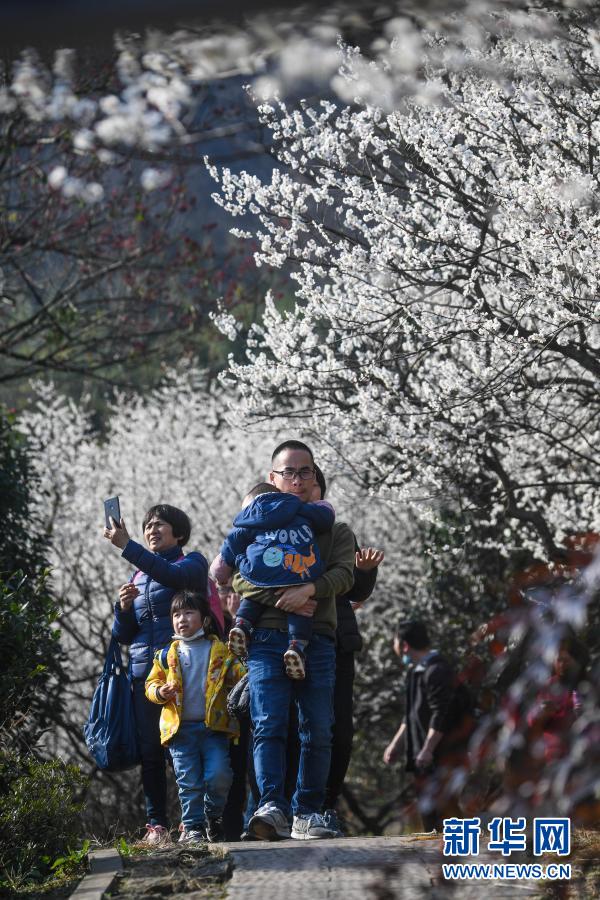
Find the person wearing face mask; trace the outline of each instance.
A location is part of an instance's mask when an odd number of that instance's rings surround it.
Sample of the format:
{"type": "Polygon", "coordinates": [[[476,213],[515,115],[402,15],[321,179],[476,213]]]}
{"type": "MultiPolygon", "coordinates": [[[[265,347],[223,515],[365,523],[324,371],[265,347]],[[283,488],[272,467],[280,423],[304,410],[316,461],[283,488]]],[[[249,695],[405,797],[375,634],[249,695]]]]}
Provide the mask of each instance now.
{"type": "Polygon", "coordinates": [[[419,620],[410,620],[399,625],[394,638],[394,651],[408,669],[406,687],[404,720],[383,753],[383,760],[388,766],[396,761],[404,745],[406,756],[406,771],[414,773],[420,813],[425,831],[442,830],[443,817],[460,814],[456,802],[446,789],[454,767],[466,764],[466,747],[470,733],[470,713],[466,691],[462,687],[452,666],[432,645],[426,625],[419,620]]]}
{"type": "Polygon", "coordinates": [[[176,593],[170,607],[174,633],[172,643],[155,654],[153,667],[146,681],[145,688],[148,700],[162,707],[159,724],[161,744],[169,748],[174,767],[182,810],[182,828],[179,843],[218,842],[225,838],[222,818],[232,780],[228,743],[239,736],[239,723],[227,710],[227,696],[232,687],[244,676],[245,668],[230,653],[214,633],[215,625],[211,608],[207,598],[189,591],[176,593]]]}

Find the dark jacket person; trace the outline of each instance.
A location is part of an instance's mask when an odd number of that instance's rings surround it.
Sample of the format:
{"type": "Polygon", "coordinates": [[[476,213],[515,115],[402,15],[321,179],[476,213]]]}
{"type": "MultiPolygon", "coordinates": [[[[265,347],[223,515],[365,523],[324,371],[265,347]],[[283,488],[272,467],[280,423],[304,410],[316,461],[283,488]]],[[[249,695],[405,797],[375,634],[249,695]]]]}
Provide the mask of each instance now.
{"type": "Polygon", "coordinates": [[[407,676],[404,719],[398,731],[384,752],[384,761],[389,764],[397,757],[400,747],[404,743],[406,750],[406,770],[414,773],[420,813],[426,831],[441,830],[443,818],[460,814],[455,800],[448,788],[455,767],[465,767],[467,744],[472,728],[472,721],[466,692],[462,687],[452,666],[432,645],[425,624],[419,621],[413,620],[399,624],[394,643],[395,652],[409,668],[407,676]]]}

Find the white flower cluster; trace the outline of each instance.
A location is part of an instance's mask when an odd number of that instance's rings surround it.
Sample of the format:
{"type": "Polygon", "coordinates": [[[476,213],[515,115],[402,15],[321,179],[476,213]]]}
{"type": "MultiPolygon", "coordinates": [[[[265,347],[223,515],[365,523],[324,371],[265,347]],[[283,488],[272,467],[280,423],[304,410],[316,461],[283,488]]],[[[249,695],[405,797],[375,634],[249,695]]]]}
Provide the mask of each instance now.
{"type": "MultiPolygon", "coordinates": [[[[421,516],[435,518],[441,505],[452,504],[501,537],[468,536],[507,552],[520,544],[544,559],[552,555],[568,533],[600,530],[598,377],[600,373],[600,331],[598,324],[600,196],[596,158],[600,104],[600,70],[587,31],[576,28],[554,41],[514,37],[508,23],[493,47],[474,45],[459,72],[424,67],[441,98],[438,106],[405,97],[401,108],[388,112],[376,106],[338,108],[329,102],[293,110],[280,101],[260,106],[261,121],[272,131],[281,164],[267,184],[253,175],[211,170],[219,182],[218,201],[234,215],[255,213],[260,244],[256,263],[278,267],[291,264],[296,285],[296,307],[281,312],[269,297],[262,323],[251,330],[246,364],[231,363],[229,377],[237,380],[247,415],[267,419],[300,401],[306,425],[330,447],[331,459],[341,460],[380,493],[413,505],[421,516]]],[[[349,85],[367,64],[357,55],[346,54],[344,64],[349,85]]]]}
{"type": "Polygon", "coordinates": [[[170,170],[162,170],[152,167],[147,167],[142,173],[140,180],[142,188],[146,191],[150,192],[167,186],[172,179],[173,175],[170,170]]]}
{"type": "MultiPolygon", "coordinates": [[[[519,0],[457,0],[447,11],[444,3],[394,0],[384,11],[369,3],[361,10],[341,4],[327,7],[307,20],[304,9],[274,11],[269,17],[260,13],[251,14],[242,25],[206,21],[185,23],[170,34],[149,29],[145,35],[121,33],[115,37],[115,92],[86,95],[84,88],[77,88],[77,68],[85,69],[71,49],[57,50],[51,71],[33,51],[26,51],[17,63],[12,81],[0,88],[0,112],[13,110],[18,103],[33,120],[65,123],[72,132],[75,151],[93,155],[109,165],[118,151],[136,146],[150,153],[176,141],[187,141],[199,87],[215,80],[242,74],[252,77],[257,97],[297,95],[298,91],[336,93],[345,101],[376,104],[391,113],[409,97],[428,103],[444,102],[443,74],[461,72],[466,61],[465,47],[485,48],[503,30],[521,30],[527,35],[551,37],[560,31],[555,18],[539,14],[522,17],[519,0]],[[361,35],[369,45],[370,60],[365,60],[355,47],[345,48],[342,69],[337,50],[340,33],[361,35]]],[[[65,195],[97,203],[97,186],[74,185],[67,176],[60,187],[65,195]]],[[[478,58],[471,56],[469,64],[505,77],[507,70],[482,52],[478,58]]],[[[142,175],[142,185],[147,191],[162,186],[151,168],[142,175]]]]}
{"type": "Polygon", "coordinates": [[[227,336],[230,341],[235,341],[241,330],[240,325],[232,314],[221,308],[216,312],[213,311],[209,312],[209,317],[215,324],[220,331],[227,336]]]}
{"type": "Polygon", "coordinates": [[[48,175],[48,184],[54,190],[60,190],[66,198],[78,198],[89,204],[100,202],[104,196],[104,188],[99,182],[89,182],[84,179],[70,175],[66,167],[61,165],[54,168],[48,175]]]}
{"type": "MultiPolygon", "coordinates": [[[[48,72],[33,52],[28,52],[16,63],[14,81],[0,94],[0,111],[12,112],[18,104],[33,121],[64,124],[72,130],[73,151],[78,155],[93,155],[102,165],[112,165],[117,159],[116,152],[133,146],[152,151],[167,144],[184,133],[183,119],[191,103],[193,95],[192,84],[173,58],[157,52],[144,52],[144,47],[138,47],[133,39],[118,41],[117,73],[122,89],[120,93],[90,97],[79,95],[75,86],[75,55],[72,51],[60,50],[56,52],[53,73],[48,72]]],[[[52,189],[61,191],[65,197],[96,203],[103,199],[105,189],[97,182],[88,182],[72,175],[62,164],[49,172],[48,183],[52,189]]],[[[165,187],[171,180],[171,171],[150,166],[141,172],[140,182],[144,190],[150,191],[165,187]]]]}

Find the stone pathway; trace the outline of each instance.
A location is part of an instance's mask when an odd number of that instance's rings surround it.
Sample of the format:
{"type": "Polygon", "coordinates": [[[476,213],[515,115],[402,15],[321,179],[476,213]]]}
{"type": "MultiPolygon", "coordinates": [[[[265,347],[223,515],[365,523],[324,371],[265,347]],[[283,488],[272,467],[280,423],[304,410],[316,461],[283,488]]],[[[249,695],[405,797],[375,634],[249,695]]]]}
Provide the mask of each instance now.
{"type": "MultiPolygon", "coordinates": [[[[222,845],[172,846],[149,854],[127,858],[122,872],[118,873],[108,895],[115,900],[265,900],[416,900],[510,900],[514,898],[539,897],[544,884],[531,881],[445,882],[442,877],[441,863],[448,860],[441,856],[441,838],[405,837],[348,838],[335,840],[234,843],[222,845]]],[[[104,888],[91,892],[93,877],[89,875],[78,889],[83,896],[73,895],[72,900],[101,900],[104,888]]],[[[478,857],[460,862],[499,862],[485,852],[478,857]]]]}
{"type": "MultiPolygon", "coordinates": [[[[292,841],[239,843],[226,845],[233,856],[234,870],[232,879],[227,883],[227,900],[295,900],[300,897],[310,900],[424,900],[428,898],[456,898],[460,900],[490,900],[539,896],[539,887],[533,882],[463,882],[453,885],[441,880],[440,839],[417,839],[409,837],[379,837],[305,842],[292,841]]],[[[477,862],[487,861],[482,855],[477,862]]]]}
{"type": "MultiPolygon", "coordinates": [[[[177,846],[157,850],[151,853],[125,858],[123,871],[119,872],[106,897],[115,900],[180,900],[220,900],[224,897],[224,885],[231,872],[232,861],[230,856],[216,847],[213,852],[205,845],[197,845],[193,847],[177,846]]],[[[102,900],[101,896],[95,897],[88,895],[80,900],[102,900]]],[[[72,895],[71,900],[79,900],[78,896],[72,895]]]]}

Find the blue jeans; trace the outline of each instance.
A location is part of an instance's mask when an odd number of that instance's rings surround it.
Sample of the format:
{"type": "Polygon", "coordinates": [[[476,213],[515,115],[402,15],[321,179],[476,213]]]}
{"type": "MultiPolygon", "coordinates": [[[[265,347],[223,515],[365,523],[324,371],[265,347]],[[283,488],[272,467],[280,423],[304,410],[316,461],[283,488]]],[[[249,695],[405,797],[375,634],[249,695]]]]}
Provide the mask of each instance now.
{"type": "MultiPolygon", "coordinates": [[[[312,634],[312,617],[302,616],[297,614],[287,613],[288,625],[288,642],[293,640],[310,641],[312,634]]],[[[264,605],[248,598],[244,598],[241,603],[236,614],[236,621],[242,619],[250,623],[253,627],[263,614],[265,609],[264,605]]]]}
{"type": "Polygon", "coordinates": [[[297,785],[291,804],[291,810],[294,816],[321,812],[330,765],[333,712],[333,693],[335,677],[335,648],[333,639],[315,633],[306,649],[306,678],[302,681],[292,681],[285,673],[283,655],[288,645],[288,634],[276,629],[255,629],[249,651],[248,665],[256,779],[260,794],[260,806],[271,801],[289,817],[290,806],[285,797],[284,786],[286,763],[286,743],[291,699],[295,700],[298,710],[300,745],[300,759],[297,785]]]}
{"type": "Polygon", "coordinates": [[[227,734],[208,729],[204,722],[183,721],[175,735],[169,743],[179,794],[182,811],[182,823],[187,830],[196,830],[204,824],[206,820],[220,817],[223,813],[232,779],[232,773],[229,761],[229,739],[227,734]]]}

